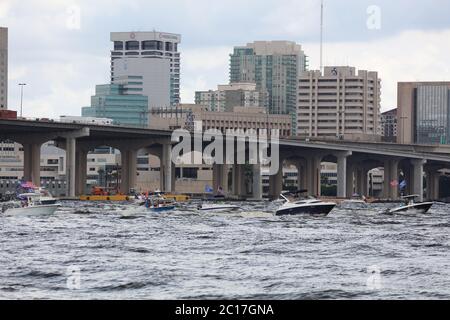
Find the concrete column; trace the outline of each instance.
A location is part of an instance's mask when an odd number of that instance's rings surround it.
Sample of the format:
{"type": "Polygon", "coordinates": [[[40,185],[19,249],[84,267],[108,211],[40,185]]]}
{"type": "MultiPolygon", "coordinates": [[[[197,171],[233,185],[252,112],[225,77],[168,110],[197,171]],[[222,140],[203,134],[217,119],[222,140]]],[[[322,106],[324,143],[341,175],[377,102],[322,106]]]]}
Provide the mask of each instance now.
{"type": "Polygon", "coordinates": [[[307,172],[306,168],[306,164],[301,160],[299,160],[294,163],[295,167],[296,166],[298,174],[297,177],[297,186],[298,190],[308,189],[307,188],[307,181],[306,172],[307,172]]]}
{"type": "Polygon", "coordinates": [[[362,189],[362,195],[366,197],[370,196],[369,195],[368,178],[368,170],[364,168],[363,171],[362,184],[363,182],[362,189]]]}
{"type": "Polygon", "coordinates": [[[415,159],[411,161],[413,166],[413,173],[414,179],[413,192],[419,196],[418,200],[423,202],[423,167],[426,162],[426,160],[420,159],[415,159]]]}
{"type": "Polygon", "coordinates": [[[132,188],[136,188],[137,164],[137,151],[129,148],[125,148],[121,150],[121,182],[120,189],[121,193],[128,194],[132,188]]]}
{"type": "Polygon", "coordinates": [[[339,155],[337,158],[337,197],[344,198],[346,197],[347,193],[346,189],[347,187],[346,179],[347,177],[347,155],[339,155]]]}
{"type": "Polygon", "coordinates": [[[354,192],[354,166],[350,164],[347,161],[346,178],[346,194],[347,198],[351,198],[353,196],[354,192]]]}
{"type": "Polygon", "coordinates": [[[432,170],[428,170],[426,173],[426,179],[427,183],[426,190],[427,190],[426,197],[429,200],[438,200],[440,195],[439,188],[440,174],[438,171],[432,170]]]}
{"type": "Polygon", "coordinates": [[[232,187],[233,195],[240,198],[246,196],[245,183],[245,167],[244,165],[234,164],[232,168],[233,172],[233,176],[232,187]]]}
{"type": "Polygon", "coordinates": [[[262,200],[263,196],[262,181],[261,168],[260,164],[256,164],[252,166],[253,170],[253,182],[252,189],[253,193],[252,198],[255,200],[262,200]]]}
{"type": "Polygon", "coordinates": [[[24,149],[24,180],[30,181],[37,186],[40,186],[40,155],[41,143],[30,143],[22,145],[24,149]]]}
{"type": "Polygon", "coordinates": [[[76,196],[77,196],[85,194],[87,173],[87,159],[88,151],[77,148],[76,153],[76,183],[75,190],[76,196]]]}
{"type": "Polygon", "coordinates": [[[269,198],[274,199],[278,199],[282,191],[283,187],[283,167],[281,164],[279,170],[276,175],[269,176],[269,198]]]}
{"type": "Polygon", "coordinates": [[[228,165],[222,164],[214,164],[213,167],[213,185],[214,193],[215,191],[216,193],[220,186],[225,194],[228,192],[228,165]]]}
{"type": "Polygon", "coordinates": [[[321,171],[321,157],[319,156],[311,156],[307,158],[307,166],[308,188],[308,195],[315,196],[320,196],[321,194],[321,183],[320,179],[321,179],[320,175],[321,171]]]}
{"type": "MultiPolygon", "coordinates": [[[[399,177],[398,167],[399,161],[395,159],[394,159],[393,158],[390,162],[390,182],[393,181],[397,181],[398,183],[399,177]]],[[[390,190],[389,197],[390,199],[395,200],[399,199],[399,191],[398,193],[399,188],[398,185],[394,185],[396,186],[390,186],[390,190]]]]}
{"type": "Polygon", "coordinates": [[[171,152],[172,148],[171,144],[164,144],[162,148],[161,171],[161,191],[168,192],[173,192],[173,186],[174,188],[173,181],[173,168],[174,168],[171,157],[171,152]]]}
{"type": "Polygon", "coordinates": [[[76,142],[76,138],[66,138],[66,172],[67,192],[68,197],[75,197],[76,195],[76,142]]]}
{"type": "Polygon", "coordinates": [[[390,191],[391,185],[390,186],[391,169],[390,160],[385,160],[384,163],[384,176],[383,193],[383,197],[386,199],[388,199],[390,195],[390,191]]]}

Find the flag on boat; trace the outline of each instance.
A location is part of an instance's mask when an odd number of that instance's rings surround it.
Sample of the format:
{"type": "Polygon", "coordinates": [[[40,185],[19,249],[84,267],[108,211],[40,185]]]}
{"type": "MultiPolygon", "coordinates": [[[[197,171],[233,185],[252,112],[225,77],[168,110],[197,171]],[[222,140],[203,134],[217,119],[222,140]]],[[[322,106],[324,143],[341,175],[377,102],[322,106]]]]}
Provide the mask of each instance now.
{"type": "Polygon", "coordinates": [[[392,180],[394,181],[391,181],[390,185],[393,187],[397,187],[399,184],[397,180],[392,180]]]}
{"type": "Polygon", "coordinates": [[[407,185],[407,184],[406,180],[402,180],[404,181],[401,181],[399,186],[400,186],[401,189],[405,188],[407,185]]]}
{"type": "Polygon", "coordinates": [[[205,192],[208,193],[212,193],[214,191],[212,187],[208,185],[206,185],[205,188],[205,192]]]}

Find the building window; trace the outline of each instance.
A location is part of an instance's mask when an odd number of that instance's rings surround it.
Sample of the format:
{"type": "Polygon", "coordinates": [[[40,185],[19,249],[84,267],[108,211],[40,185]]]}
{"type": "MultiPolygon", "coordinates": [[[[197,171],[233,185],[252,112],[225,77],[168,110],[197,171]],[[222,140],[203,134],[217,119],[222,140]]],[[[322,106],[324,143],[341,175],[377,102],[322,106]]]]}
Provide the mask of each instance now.
{"type": "Polygon", "coordinates": [[[166,42],[165,45],[165,51],[174,51],[173,43],[171,42],[166,42]]]}
{"type": "Polygon", "coordinates": [[[123,42],[121,41],[114,41],[114,50],[123,50],[123,42]]]}
{"type": "Polygon", "coordinates": [[[127,41],[126,44],[126,50],[139,50],[139,42],[137,41],[127,41]]]}

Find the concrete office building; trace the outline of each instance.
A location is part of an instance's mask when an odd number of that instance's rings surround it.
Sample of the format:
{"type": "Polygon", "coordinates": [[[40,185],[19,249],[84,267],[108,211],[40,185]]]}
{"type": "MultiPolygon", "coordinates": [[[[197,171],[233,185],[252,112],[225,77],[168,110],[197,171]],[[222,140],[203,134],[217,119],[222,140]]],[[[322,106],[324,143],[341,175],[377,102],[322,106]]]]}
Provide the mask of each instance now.
{"type": "Polygon", "coordinates": [[[292,131],[291,122],[291,117],[288,115],[269,115],[263,108],[253,107],[234,107],[232,111],[222,112],[209,111],[208,107],[194,104],[183,104],[176,108],[163,109],[157,110],[153,110],[151,115],[150,128],[155,129],[168,129],[173,130],[179,128],[186,128],[191,117],[195,121],[201,121],[203,130],[213,129],[217,129],[224,133],[229,129],[256,129],[278,129],[281,137],[289,137],[292,131]]]}
{"type": "Polygon", "coordinates": [[[380,98],[381,94],[380,83],[377,72],[359,70],[357,74],[355,67],[325,67],[323,75],[320,71],[307,71],[298,79],[297,122],[297,134],[301,136],[345,139],[354,140],[380,140],[380,98]]]}
{"type": "Polygon", "coordinates": [[[178,52],[178,45],[181,41],[181,36],[177,34],[155,32],[111,32],[111,40],[113,43],[113,49],[111,52],[111,82],[114,84],[123,84],[131,93],[135,92],[145,95],[149,97],[149,108],[154,108],[172,106],[176,105],[180,103],[180,52],[178,52]],[[133,79],[133,77],[141,77],[141,79],[133,79]]]}
{"type": "Polygon", "coordinates": [[[127,91],[123,85],[107,84],[105,85],[97,85],[95,95],[91,97],[91,106],[82,108],[82,117],[106,118],[114,120],[114,124],[127,126],[140,127],[144,128],[148,127],[148,97],[140,94],[126,94],[127,91]]]}
{"type": "Polygon", "coordinates": [[[233,110],[233,107],[239,106],[248,107],[260,107],[267,108],[268,104],[268,99],[267,92],[257,91],[255,83],[232,83],[228,85],[219,85],[217,90],[201,91],[197,91],[195,94],[195,103],[201,105],[206,106],[209,111],[225,111],[229,112],[233,110]]]}
{"type": "Polygon", "coordinates": [[[8,29],[0,26],[0,110],[6,110],[8,106],[8,29]]]}
{"type": "Polygon", "coordinates": [[[392,109],[381,114],[381,130],[382,140],[386,142],[396,142],[397,138],[397,109],[392,109]]]}
{"type": "MultiPolygon", "coordinates": [[[[284,41],[257,41],[243,46],[234,47],[234,51],[230,56],[230,83],[234,83],[249,82],[256,83],[258,91],[267,92],[268,98],[268,109],[271,114],[290,114],[295,124],[296,112],[297,79],[307,68],[307,58],[300,45],[294,42],[284,41]]],[[[293,128],[294,132],[296,128],[294,124],[293,128]]]]}
{"type": "Polygon", "coordinates": [[[398,135],[397,142],[408,144],[414,143],[421,144],[450,144],[450,82],[399,82],[398,86],[398,135]]]}

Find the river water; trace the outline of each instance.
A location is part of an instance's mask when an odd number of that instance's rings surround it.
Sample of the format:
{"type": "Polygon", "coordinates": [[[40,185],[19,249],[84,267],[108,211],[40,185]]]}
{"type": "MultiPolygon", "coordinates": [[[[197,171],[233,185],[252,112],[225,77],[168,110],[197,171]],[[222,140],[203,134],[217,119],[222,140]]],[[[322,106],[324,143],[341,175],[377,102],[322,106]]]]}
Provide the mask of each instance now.
{"type": "Polygon", "coordinates": [[[12,217],[0,216],[0,298],[5,299],[440,299],[450,299],[450,205],[436,204],[428,215],[415,214],[390,216],[379,213],[391,205],[372,205],[367,209],[336,209],[327,217],[293,216],[273,217],[273,204],[242,203],[243,214],[200,214],[194,211],[182,210],[169,214],[147,213],[143,207],[123,204],[65,202],[56,215],[45,217],[12,217]]]}

